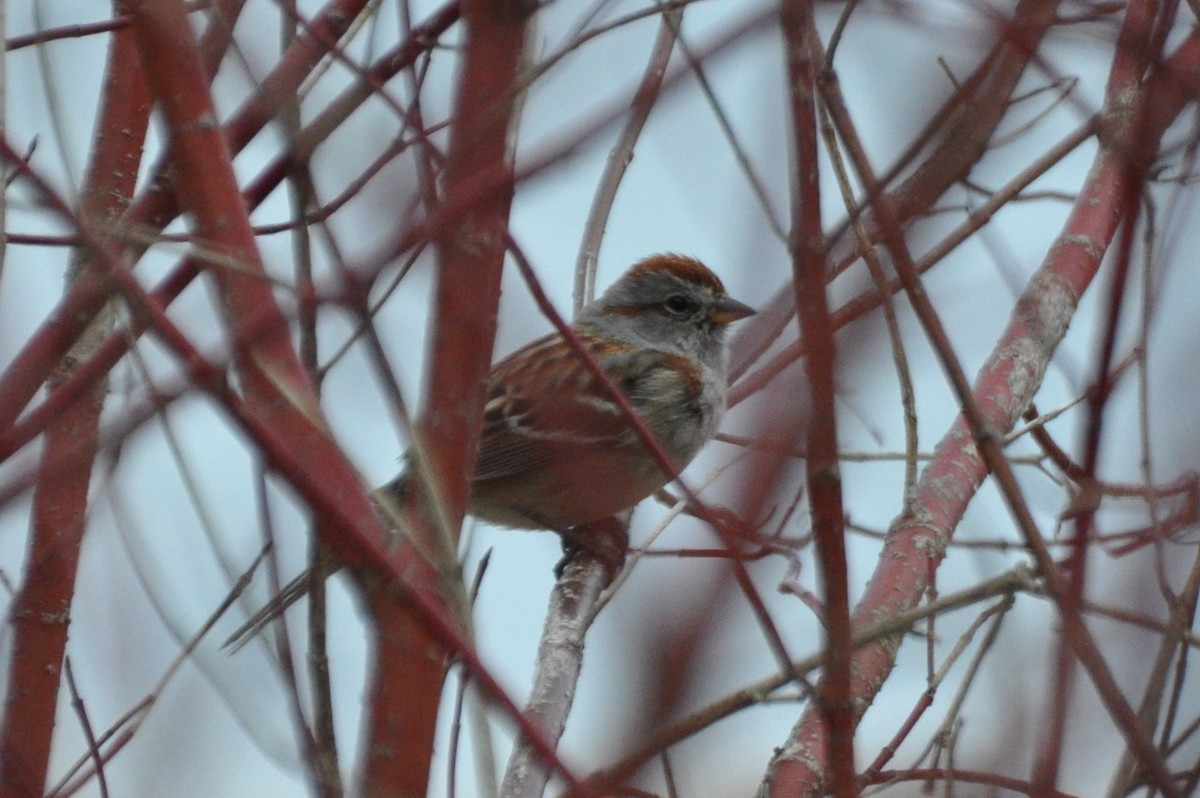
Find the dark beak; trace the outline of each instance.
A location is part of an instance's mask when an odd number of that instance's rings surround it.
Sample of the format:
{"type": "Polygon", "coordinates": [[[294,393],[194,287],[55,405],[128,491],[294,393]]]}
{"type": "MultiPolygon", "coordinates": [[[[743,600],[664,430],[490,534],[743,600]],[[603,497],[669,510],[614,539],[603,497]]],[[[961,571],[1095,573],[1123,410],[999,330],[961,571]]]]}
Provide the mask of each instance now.
{"type": "Polygon", "coordinates": [[[717,303],[712,317],[714,322],[721,325],[725,325],[757,313],[754,309],[729,297],[724,297],[717,303]]]}

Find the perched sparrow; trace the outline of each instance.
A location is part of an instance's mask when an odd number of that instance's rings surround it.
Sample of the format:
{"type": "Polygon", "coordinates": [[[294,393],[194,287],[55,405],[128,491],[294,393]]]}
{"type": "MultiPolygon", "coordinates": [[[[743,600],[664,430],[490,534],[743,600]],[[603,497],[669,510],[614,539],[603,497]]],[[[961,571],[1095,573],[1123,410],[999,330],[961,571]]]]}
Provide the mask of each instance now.
{"type": "MultiPolygon", "coordinates": [[[[556,333],[526,345],[492,368],[469,511],[484,521],[515,528],[564,530],[615,515],[645,498],[670,480],[631,426],[608,389],[592,373],[570,343],[556,333]]],[[[715,433],[725,409],[727,385],[726,325],[754,313],[749,307],[728,297],[719,279],[697,260],[674,255],[657,255],[641,261],[580,314],[572,326],[582,344],[623,393],[678,469],[684,468],[715,433]]],[[[406,479],[401,478],[388,487],[404,491],[406,479]]]]}
{"type": "MultiPolygon", "coordinates": [[[[506,527],[566,531],[625,511],[673,478],[646,448],[605,385],[596,378],[571,344],[556,332],[523,347],[496,365],[491,372],[469,510],[479,519],[506,527]]],[[[621,391],[680,471],[716,433],[727,404],[726,326],[755,312],[727,295],[720,280],[699,261],[670,253],[644,258],[579,315],[572,326],[582,344],[621,391]]],[[[249,623],[251,633],[302,594],[307,580],[288,596],[295,583],[249,623]]],[[[411,488],[411,480],[404,473],[380,490],[403,498],[411,488]]]]}

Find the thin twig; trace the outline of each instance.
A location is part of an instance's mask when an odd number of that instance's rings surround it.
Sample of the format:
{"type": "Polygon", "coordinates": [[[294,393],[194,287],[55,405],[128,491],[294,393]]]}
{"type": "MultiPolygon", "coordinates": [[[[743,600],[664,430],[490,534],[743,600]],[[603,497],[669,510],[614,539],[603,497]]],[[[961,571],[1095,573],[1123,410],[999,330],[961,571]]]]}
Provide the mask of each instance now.
{"type": "Polygon", "coordinates": [[[676,42],[684,8],[680,7],[665,11],[641,82],[630,104],[630,115],[610,151],[585,224],[575,271],[574,310],[576,314],[593,299],[595,278],[600,249],[609,216],[626,169],[633,158],[634,147],[658,98],[671,54],[676,42]]]}

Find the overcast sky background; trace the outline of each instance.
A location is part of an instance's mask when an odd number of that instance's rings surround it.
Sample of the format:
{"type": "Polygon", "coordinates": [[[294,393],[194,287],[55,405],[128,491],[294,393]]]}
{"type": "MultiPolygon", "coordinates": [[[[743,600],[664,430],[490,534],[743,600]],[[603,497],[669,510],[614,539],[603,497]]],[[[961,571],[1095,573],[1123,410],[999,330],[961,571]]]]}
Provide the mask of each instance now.
{"type": "MultiPolygon", "coordinates": [[[[94,724],[102,729],[148,693],[188,638],[219,602],[230,585],[174,464],[162,424],[151,423],[124,443],[118,463],[94,476],[95,509],[80,572],[69,654],[94,724]]],[[[734,297],[760,307],[791,274],[786,245],[774,235],[694,79],[686,78],[657,104],[621,188],[600,256],[600,289],[647,253],[675,251],[699,257],[720,274],[734,297]]],[[[240,621],[231,615],[172,680],[136,740],[107,770],[113,796],[305,796],[283,685],[261,645],[228,657],[218,643],[240,621]]],[[[952,86],[939,58],[961,79],[992,40],[984,5],[922,0],[910,3],[866,3],[847,29],[836,64],[842,87],[877,170],[889,165],[952,86]]],[[[589,642],[579,698],[562,745],[565,760],[595,768],[624,752],[623,719],[634,716],[640,691],[638,662],[662,619],[685,611],[721,568],[708,561],[663,559],[643,563],[599,620],[589,642]]],[[[1011,206],[928,276],[928,287],[968,374],[975,374],[1003,328],[1016,297],[1062,227],[1069,203],[1048,199],[1011,206]]],[[[95,36],[18,51],[9,57],[9,140],[20,150],[37,137],[35,168],[70,193],[83,170],[108,40],[95,36]]],[[[475,620],[483,658],[518,699],[527,690],[559,545],[551,534],[520,534],[471,525],[467,574],[492,550],[475,620]]],[[[547,143],[632,94],[654,40],[659,20],[651,18],[588,42],[533,85],[519,137],[519,163],[542,152],[547,143]]],[[[708,62],[707,74],[781,221],[787,215],[787,128],[781,39],[769,23],[708,62]]],[[[560,164],[518,187],[510,224],[560,311],[568,314],[580,236],[616,126],[611,126],[560,164]]],[[[251,452],[212,403],[194,396],[174,405],[167,416],[230,566],[240,571],[261,547],[251,452]]],[[[1017,659],[996,658],[971,693],[960,756],[978,764],[999,717],[1025,745],[1003,753],[1029,758],[1047,684],[1054,623],[1044,604],[1026,598],[1006,624],[1000,641],[1017,659]]],[[[674,761],[684,796],[749,795],[800,711],[791,702],[750,709],[682,746],[674,761]]],[[[904,450],[897,384],[882,323],[877,314],[840,335],[840,440],[849,451],[895,452],[904,450]]],[[[1111,52],[1108,28],[1097,25],[1053,32],[1046,69],[1080,79],[1073,93],[1026,134],[990,154],[972,178],[995,188],[1098,109],[1111,52]]],[[[327,416],[353,462],[373,485],[393,476],[402,444],[363,352],[355,349],[331,372],[324,387],[327,416]]],[[[1170,268],[1155,276],[1156,329],[1151,418],[1169,418],[1200,392],[1191,346],[1196,334],[1195,279],[1170,268]]],[[[10,245],[0,287],[0,365],[5,365],[60,297],[66,252],[10,245]]],[[[355,264],[384,242],[416,189],[410,162],[391,166],[330,222],[345,258],[355,264]]],[[[721,639],[701,654],[708,683],[692,685],[686,702],[695,707],[774,670],[768,647],[743,602],[731,599],[721,639]]],[[[425,258],[377,320],[408,399],[418,403],[431,270],[425,258]]],[[[348,594],[338,587],[332,605],[334,675],[343,761],[354,764],[364,676],[364,633],[348,594]]],[[[376,102],[315,154],[319,196],[329,200],[396,135],[395,116],[376,102]]],[[[237,30],[244,64],[227,61],[215,94],[227,115],[276,58],[278,20],[272,3],[251,3],[237,30]]],[[[1071,399],[1086,385],[1096,344],[1099,289],[1089,292],[1037,400],[1043,412],[1071,399]]],[[[902,463],[845,464],[846,509],[854,523],[882,531],[901,508],[902,463]]],[[[929,346],[901,303],[925,452],[949,427],[957,408],[929,346]]],[[[859,750],[873,757],[924,690],[924,644],[913,638],[901,653],[901,667],[862,727],[859,750]]],[[[1122,750],[1109,725],[1073,728],[1060,786],[1081,795],[1098,794],[1109,773],[1093,764],[1122,750]]],[[[775,559],[752,568],[794,655],[805,656],[820,647],[819,629],[810,611],[776,590],[785,568],[775,559]]],[[[106,4],[45,0],[8,3],[9,35],[105,18],[106,4]]],[[[499,357],[548,329],[514,270],[506,274],[496,353],[499,357]]],[[[762,2],[711,0],[687,8],[683,41],[700,52],[720,33],[772,6],[762,2]]],[[[1111,479],[1138,479],[1135,398],[1132,381],[1116,397],[1104,463],[1111,479]]],[[[1023,555],[956,549],[938,576],[943,595],[1020,561],[1023,555]]],[[[593,3],[559,2],[540,13],[532,54],[540,59],[560,49],[593,3]]],[[[987,486],[971,505],[958,539],[1018,538],[1003,505],[987,486]]],[[[304,515],[277,489],[272,502],[285,577],[303,566],[304,515]]],[[[17,581],[28,528],[28,499],[0,508],[0,569],[17,581]]],[[[171,316],[208,348],[221,344],[208,293],[194,286],[171,309],[171,316]]],[[[1047,532],[1063,506],[1063,491],[1042,472],[1019,470],[1030,504],[1047,532]]],[[[775,391],[730,412],[725,430],[749,433],[764,406],[780,412],[796,400],[794,374],[775,391]]],[[[1095,150],[1091,141],[1036,183],[1034,190],[1075,192],[1095,150]]],[[[443,52],[430,75],[424,108],[427,119],[443,119],[449,108],[453,59],[443,52]]],[[[1194,462],[1195,435],[1173,435],[1155,439],[1161,480],[1194,462]]],[[[64,690],[55,775],[86,752],[64,690]]],[[[1094,585],[1116,597],[1140,591],[1125,575],[1138,572],[1097,558],[1094,585]]],[[[1125,628],[1098,625],[1118,668],[1138,664],[1139,644],[1125,628]]],[[[918,255],[963,218],[959,209],[918,224],[908,239],[918,255]]],[[[874,567],[879,542],[851,535],[852,589],[857,592],[874,567]]],[[[8,225],[15,232],[46,231],[47,215],[19,191],[8,225]]],[[[280,147],[277,131],[267,131],[236,162],[247,178],[280,147]]],[[[279,235],[262,239],[263,254],[274,274],[291,279],[290,239],[279,235]]],[[[329,309],[322,318],[322,352],[327,358],[351,332],[350,320],[329,309]]],[[[716,540],[701,524],[673,524],[663,545],[713,546],[716,540]]],[[[931,734],[952,691],[949,686],[896,761],[902,767],[931,734]]],[[[308,119],[346,83],[346,73],[334,66],[306,101],[308,119]]],[[[138,274],[153,285],[183,249],[170,244],[146,259],[138,274]]],[[[110,418],[143,390],[128,365],[114,386],[110,418]]],[[[696,482],[737,453],[715,443],[687,472],[696,482]]],[[[1001,132],[1011,132],[1051,106],[1048,92],[1017,108],[1001,132]]],[[[864,289],[862,267],[830,288],[834,307],[864,289]]],[[[828,230],[844,217],[828,170],[821,176],[828,230]]],[[[394,10],[386,3],[377,26],[376,54],[395,41],[394,10]]],[[[655,525],[663,510],[645,505],[634,515],[634,544],[655,525]]],[[[258,224],[288,217],[283,191],[253,216],[258,224]]],[[[149,341],[142,346],[155,375],[171,375],[173,364],[149,341]]],[[[705,493],[715,501],[737,494],[736,467],[705,493]]],[[[0,467],[0,480],[11,479],[36,460],[32,449],[0,467]]],[[[945,617],[942,640],[952,643],[975,613],[945,617]]],[[[1061,441],[1076,443],[1080,413],[1052,426],[1061,441]]],[[[1190,232],[1178,225],[1166,246],[1195,252],[1190,232]]],[[[641,6],[615,2],[602,6],[597,23],[641,6]]],[[[508,726],[494,725],[498,760],[508,756],[508,726]]],[[[445,795],[444,744],[431,793],[445,795]]],[[[826,36],[842,4],[817,10],[826,36]]],[[[256,606],[269,592],[261,575],[246,606],[256,606]]],[[[1096,708],[1091,691],[1079,692],[1080,716],[1096,708]]],[[[800,580],[816,591],[809,551],[800,580]]],[[[944,198],[948,205],[979,201],[960,190],[944,198]]],[[[422,20],[436,4],[413,1],[414,19],[422,20]]],[[[802,535],[809,523],[800,511],[787,532],[802,535]]],[[[1194,210],[1186,198],[1172,212],[1185,221],[1194,210]]],[[[360,35],[349,51],[363,57],[369,36],[360,35]]],[[[1046,83],[1045,74],[1031,74],[1029,88],[1046,83]]],[[[388,89],[405,97],[402,79],[388,89]]],[[[469,738],[460,763],[471,763],[469,738]]],[[[458,794],[476,793],[467,779],[458,794]]]]}

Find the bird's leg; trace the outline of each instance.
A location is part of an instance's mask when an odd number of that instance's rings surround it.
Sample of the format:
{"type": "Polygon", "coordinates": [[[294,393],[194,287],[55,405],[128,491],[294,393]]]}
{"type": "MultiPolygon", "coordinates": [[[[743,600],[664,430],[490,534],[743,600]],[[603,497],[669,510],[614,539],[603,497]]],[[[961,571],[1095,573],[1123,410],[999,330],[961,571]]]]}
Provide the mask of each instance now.
{"type": "Polygon", "coordinates": [[[554,570],[556,578],[560,578],[566,566],[577,558],[588,557],[597,560],[605,566],[611,576],[615,576],[623,566],[628,549],[629,540],[627,521],[615,516],[609,518],[559,531],[564,554],[554,570]]]}

